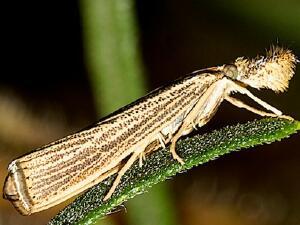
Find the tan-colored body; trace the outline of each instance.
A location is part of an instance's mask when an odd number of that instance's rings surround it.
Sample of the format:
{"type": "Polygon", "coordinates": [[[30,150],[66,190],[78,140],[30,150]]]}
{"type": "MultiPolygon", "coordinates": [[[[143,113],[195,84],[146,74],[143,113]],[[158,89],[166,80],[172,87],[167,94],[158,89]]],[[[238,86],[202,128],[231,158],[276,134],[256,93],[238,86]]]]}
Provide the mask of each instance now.
{"type": "MultiPolygon", "coordinates": [[[[251,94],[244,86],[241,79],[235,80],[230,73],[239,73],[240,67],[234,65],[234,67],[226,65],[198,71],[170,85],[154,91],[148,95],[114,113],[90,128],[66,137],[41,148],[34,152],[13,161],[9,166],[9,173],[4,186],[4,197],[11,201],[21,214],[26,215],[46,209],[63,201],[89,188],[115,173],[119,173],[116,180],[103,200],[107,200],[112,195],[122,176],[135,161],[140,158],[140,166],[146,150],[151,152],[166,144],[171,143],[171,153],[180,163],[184,163],[175,151],[176,141],[183,135],[190,133],[196,125],[201,127],[211,119],[218,107],[224,99],[239,107],[247,109],[255,113],[265,116],[279,116],[284,117],[281,112],[251,94]],[[253,108],[230,96],[231,92],[239,92],[248,96],[271,112],[267,113],[253,108]],[[128,157],[126,163],[121,162],[128,157]],[[154,143],[153,147],[149,148],[149,145],[154,143]]],[[[291,58],[287,69],[290,80],[293,72],[293,65],[297,59],[291,58]]],[[[281,52],[280,57],[286,56],[282,53],[288,53],[295,57],[289,52],[281,52]]]]}

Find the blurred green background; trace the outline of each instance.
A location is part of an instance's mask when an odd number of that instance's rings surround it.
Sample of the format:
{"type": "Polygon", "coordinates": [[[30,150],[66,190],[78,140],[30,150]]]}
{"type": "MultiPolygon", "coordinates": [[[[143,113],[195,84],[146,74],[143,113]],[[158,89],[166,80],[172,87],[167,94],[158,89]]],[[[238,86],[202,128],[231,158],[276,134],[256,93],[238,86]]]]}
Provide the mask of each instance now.
{"type": "MultiPolygon", "coordinates": [[[[230,62],[239,56],[253,57],[264,52],[272,43],[292,49],[296,55],[300,56],[300,0],[263,0],[241,1],[236,0],[178,1],[81,0],[77,1],[26,2],[20,3],[13,2],[5,3],[3,7],[5,21],[2,32],[4,39],[4,62],[0,85],[0,183],[3,184],[9,162],[20,155],[42,145],[76,131],[96,121],[100,118],[143,95],[149,91],[195,70],[230,62]]],[[[188,172],[153,188],[153,190],[126,203],[124,208],[99,222],[99,224],[141,224],[166,225],[171,224],[194,225],[267,225],[300,224],[300,144],[299,137],[294,137],[268,146],[262,146],[252,150],[229,155],[188,172]]],[[[258,96],[295,118],[300,119],[300,105],[299,101],[300,77],[299,70],[292,80],[288,92],[280,95],[265,90],[259,91],[251,90],[258,96]]],[[[44,224],[64,206],[61,205],[29,217],[21,217],[7,201],[0,199],[0,225],[25,224],[35,225],[44,224]]],[[[230,124],[251,120],[258,116],[224,103],[212,121],[199,132],[204,132],[230,124]]]]}

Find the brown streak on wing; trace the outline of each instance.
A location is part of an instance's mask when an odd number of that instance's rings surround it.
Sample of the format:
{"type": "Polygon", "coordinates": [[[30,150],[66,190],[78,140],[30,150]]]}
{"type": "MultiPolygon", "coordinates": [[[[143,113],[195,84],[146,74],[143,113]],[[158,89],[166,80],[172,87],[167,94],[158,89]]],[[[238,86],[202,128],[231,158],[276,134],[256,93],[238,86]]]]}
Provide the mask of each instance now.
{"type": "MultiPolygon", "coordinates": [[[[123,110],[100,122],[95,126],[69,136],[45,146],[30,154],[22,157],[14,161],[18,166],[18,170],[13,173],[21,173],[25,176],[23,180],[11,180],[10,184],[13,182],[22,184],[28,193],[27,200],[30,204],[31,210],[35,211],[40,208],[45,209],[47,205],[53,205],[54,202],[59,203],[66,198],[59,198],[56,196],[71,196],[77,194],[81,191],[83,186],[88,186],[104,174],[119,165],[124,158],[132,153],[137,147],[142,142],[148,145],[157,139],[156,135],[165,127],[172,123],[176,118],[186,112],[187,108],[197,100],[205,91],[209,85],[219,79],[218,75],[212,77],[210,73],[188,77],[162,89],[159,89],[146,97],[124,108],[123,110]],[[200,80],[197,76],[202,76],[200,80]]],[[[15,201],[15,206],[20,208],[20,201],[25,201],[19,198],[19,201],[15,201]]]]}

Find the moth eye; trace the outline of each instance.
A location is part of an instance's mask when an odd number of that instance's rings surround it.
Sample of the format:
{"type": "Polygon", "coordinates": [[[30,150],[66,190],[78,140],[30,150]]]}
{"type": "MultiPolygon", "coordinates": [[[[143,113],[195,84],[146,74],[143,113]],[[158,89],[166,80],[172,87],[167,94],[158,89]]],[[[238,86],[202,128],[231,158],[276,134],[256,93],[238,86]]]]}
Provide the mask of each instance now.
{"type": "Polygon", "coordinates": [[[237,67],[233,64],[226,64],[224,67],[223,72],[224,70],[225,75],[233,79],[236,79],[238,76],[238,72],[237,67]]]}

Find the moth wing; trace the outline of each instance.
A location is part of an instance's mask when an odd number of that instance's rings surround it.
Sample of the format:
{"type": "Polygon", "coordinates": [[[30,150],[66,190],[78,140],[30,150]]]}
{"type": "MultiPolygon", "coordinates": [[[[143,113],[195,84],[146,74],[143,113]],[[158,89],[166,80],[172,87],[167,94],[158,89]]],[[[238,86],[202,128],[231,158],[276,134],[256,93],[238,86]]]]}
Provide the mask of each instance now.
{"type": "Polygon", "coordinates": [[[24,215],[28,215],[35,212],[43,210],[60,203],[67,199],[76,195],[99,182],[118,171],[120,164],[116,161],[114,166],[109,160],[107,152],[101,150],[103,144],[95,142],[95,137],[99,133],[104,134],[110,126],[106,124],[102,124],[96,133],[93,128],[66,137],[43,147],[38,150],[13,161],[8,167],[9,173],[5,182],[3,192],[4,198],[10,200],[19,212],[24,215]]]}

